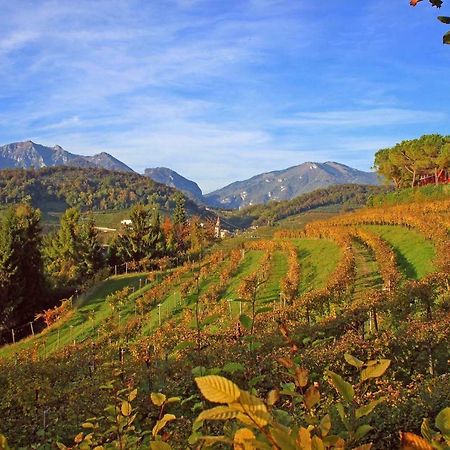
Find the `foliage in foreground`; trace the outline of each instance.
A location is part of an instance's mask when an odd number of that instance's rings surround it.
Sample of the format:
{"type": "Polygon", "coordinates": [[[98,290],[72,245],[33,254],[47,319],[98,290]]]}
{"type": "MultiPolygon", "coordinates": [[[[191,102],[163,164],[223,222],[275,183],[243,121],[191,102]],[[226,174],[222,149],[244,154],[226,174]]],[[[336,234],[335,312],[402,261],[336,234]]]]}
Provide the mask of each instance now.
{"type": "MultiPolygon", "coordinates": [[[[339,394],[339,401],[331,400],[327,413],[321,415],[318,406],[322,399],[319,384],[309,379],[309,371],[297,363],[298,357],[278,359],[292,381],[279,388],[272,389],[264,400],[248,391],[242,390],[233,382],[222,376],[210,375],[195,378],[196,384],[207,401],[219,405],[202,411],[195,420],[187,445],[193,448],[207,448],[222,444],[240,450],[334,450],[349,448],[356,450],[369,450],[373,447],[369,440],[373,427],[369,424],[371,412],[386,399],[382,396],[370,396],[370,384],[382,376],[390,365],[390,360],[383,359],[364,362],[349,354],[344,354],[346,362],[358,370],[357,382],[352,384],[333,371],[327,369],[324,375],[328,382],[339,394]],[[203,431],[208,428],[205,422],[224,422],[221,435],[204,435],[203,431]],[[277,405],[283,404],[284,409],[279,409],[277,405]]],[[[62,450],[84,450],[135,449],[170,450],[173,431],[167,431],[168,424],[177,421],[177,415],[166,412],[170,405],[183,401],[178,397],[168,397],[161,393],[151,393],[150,400],[154,408],[158,409],[157,418],[151,427],[147,427],[134,404],[139,390],[131,385],[121,389],[120,378],[124,375],[119,368],[114,371],[116,378],[99,388],[109,392],[112,403],[105,408],[102,416],[87,418],[82,425],[83,431],[77,434],[71,448],[57,441],[56,446],[62,450]]],[[[400,432],[402,450],[445,450],[450,448],[450,406],[438,413],[433,425],[427,418],[423,421],[421,429],[422,437],[406,432],[400,432]]],[[[0,434],[0,450],[11,450],[5,437],[0,434]]],[[[296,345],[292,342],[291,353],[297,352],[296,345]]]]}

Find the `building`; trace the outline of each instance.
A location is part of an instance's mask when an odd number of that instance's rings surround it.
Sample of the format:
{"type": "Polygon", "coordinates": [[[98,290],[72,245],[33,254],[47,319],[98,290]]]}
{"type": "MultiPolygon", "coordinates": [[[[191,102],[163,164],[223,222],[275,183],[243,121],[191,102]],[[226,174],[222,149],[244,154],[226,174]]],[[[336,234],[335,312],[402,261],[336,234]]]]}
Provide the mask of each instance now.
{"type": "Polygon", "coordinates": [[[437,183],[436,182],[436,174],[429,172],[424,172],[419,175],[417,183],[418,186],[423,186],[431,184],[446,184],[450,184],[450,169],[444,169],[437,173],[437,183]]]}

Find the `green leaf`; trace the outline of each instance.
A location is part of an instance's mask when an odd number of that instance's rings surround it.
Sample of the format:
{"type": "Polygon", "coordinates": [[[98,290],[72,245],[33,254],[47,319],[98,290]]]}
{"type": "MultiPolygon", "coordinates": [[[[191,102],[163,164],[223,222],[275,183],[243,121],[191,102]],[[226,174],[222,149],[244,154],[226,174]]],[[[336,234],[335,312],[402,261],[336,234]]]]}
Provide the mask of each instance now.
{"type": "Polygon", "coordinates": [[[378,404],[379,404],[385,400],[385,398],[383,397],[376,400],[374,400],[369,403],[368,404],[356,409],[355,414],[356,419],[366,416],[372,412],[378,404]]]}
{"type": "Polygon", "coordinates": [[[329,414],[326,414],[322,419],[319,426],[321,433],[322,437],[323,437],[327,436],[331,429],[332,424],[331,423],[331,419],[329,414]]]}
{"type": "Polygon", "coordinates": [[[213,314],[205,319],[202,324],[204,326],[210,325],[211,324],[218,320],[220,316],[219,314],[213,314]]]}
{"type": "Polygon", "coordinates": [[[171,450],[172,448],[168,443],[160,441],[152,441],[154,442],[150,442],[150,449],[153,450],[171,450]]]}
{"type": "Polygon", "coordinates": [[[192,347],[195,345],[193,342],[189,341],[185,341],[180,343],[173,348],[172,352],[184,350],[184,349],[192,347]]]}
{"type": "Polygon", "coordinates": [[[339,393],[344,399],[346,401],[350,403],[353,399],[354,395],[354,390],[352,385],[344,380],[341,376],[333,372],[328,370],[326,371],[327,375],[331,378],[331,383],[339,393]]]}
{"type": "Polygon", "coordinates": [[[435,424],[438,429],[440,430],[443,435],[450,435],[450,407],[447,407],[441,411],[440,412],[437,416],[435,420],[435,424]]]}
{"type": "Polygon", "coordinates": [[[443,43],[446,44],[450,44],[450,32],[447,32],[443,37],[443,43]]]}
{"type": "Polygon", "coordinates": [[[233,362],[228,362],[223,368],[223,370],[224,372],[233,374],[236,372],[244,372],[245,370],[245,365],[244,367],[241,363],[233,362]]]}
{"type": "Polygon", "coordinates": [[[271,307],[261,307],[256,310],[256,314],[260,314],[262,313],[269,312],[273,311],[273,308],[271,307]]]}
{"type": "Polygon", "coordinates": [[[82,424],[82,428],[86,429],[90,429],[94,428],[94,425],[93,424],[89,422],[86,422],[82,424]]]}
{"type": "Polygon", "coordinates": [[[446,16],[438,16],[438,20],[445,24],[450,24],[450,17],[446,16]]]}
{"type": "Polygon", "coordinates": [[[347,431],[351,430],[351,426],[344,409],[343,405],[341,403],[337,403],[336,402],[335,407],[340,417],[342,422],[347,430],[347,431]]]}
{"type": "Polygon", "coordinates": [[[348,353],[345,353],[344,355],[344,359],[345,359],[347,363],[359,369],[363,366],[364,362],[355,357],[348,353]]]}
{"type": "Polygon", "coordinates": [[[362,424],[364,425],[359,426],[356,431],[355,434],[355,440],[357,441],[363,438],[368,433],[373,429],[373,427],[367,424],[362,424]]]}
{"type": "Polygon", "coordinates": [[[262,343],[260,342],[255,341],[248,344],[249,351],[252,352],[256,350],[257,350],[262,347],[262,343]]]}
{"type": "Polygon", "coordinates": [[[252,326],[252,322],[251,318],[244,314],[242,314],[241,316],[240,314],[239,320],[242,326],[248,330],[250,330],[252,326]]]}
{"type": "Polygon", "coordinates": [[[370,361],[367,363],[367,367],[362,370],[361,375],[361,382],[371,378],[377,378],[382,376],[390,365],[391,361],[387,359],[380,359],[382,360],[370,361]]]}
{"type": "Polygon", "coordinates": [[[273,428],[270,433],[275,442],[279,447],[280,448],[284,450],[296,450],[296,446],[295,441],[284,429],[273,428]]]}

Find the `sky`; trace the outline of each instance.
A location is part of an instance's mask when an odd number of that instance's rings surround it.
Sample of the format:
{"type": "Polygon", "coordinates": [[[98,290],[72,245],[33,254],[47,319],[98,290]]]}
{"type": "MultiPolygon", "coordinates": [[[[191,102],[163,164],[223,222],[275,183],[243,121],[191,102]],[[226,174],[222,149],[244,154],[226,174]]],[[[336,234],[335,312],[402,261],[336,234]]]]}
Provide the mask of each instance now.
{"type": "MultiPolygon", "coordinates": [[[[412,9],[408,0],[204,0],[0,0],[0,145],[29,139],[47,146],[60,145],[70,152],[87,155],[107,151],[140,173],[147,167],[167,166],[198,183],[205,193],[237,180],[310,161],[337,161],[362,170],[370,170],[376,150],[427,133],[450,134],[450,46],[442,46],[442,36],[448,29],[435,19],[439,12],[424,2],[412,9]]],[[[450,1],[445,0],[441,13],[450,15],[450,1]]]]}

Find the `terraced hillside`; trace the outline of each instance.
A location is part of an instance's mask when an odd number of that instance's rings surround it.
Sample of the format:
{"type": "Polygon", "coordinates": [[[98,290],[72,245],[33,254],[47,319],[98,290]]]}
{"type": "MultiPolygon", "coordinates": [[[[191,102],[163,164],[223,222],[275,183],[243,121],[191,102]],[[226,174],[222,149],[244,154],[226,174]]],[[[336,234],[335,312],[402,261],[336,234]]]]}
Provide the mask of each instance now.
{"type": "MultiPolygon", "coordinates": [[[[379,406],[378,421],[384,424],[369,436],[377,448],[394,448],[399,428],[418,432],[421,416],[434,416],[449,399],[449,288],[450,278],[449,199],[419,205],[409,204],[379,209],[373,208],[310,223],[301,229],[278,230],[271,239],[232,239],[217,247],[202,259],[171,270],[111,277],[75,301],[72,308],[41,333],[0,349],[0,411],[4,417],[0,432],[23,428],[23,433],[11,438],[19,445],[32,441],[42,445],[59,437],[67,444],[85,418],[99,414],[108,403],[106,393],[99,394],[87,411],[82,405],[116,374],[120,383],[135,386],[145,394],[160,389],[188,400],[181,406],[179,415],[185,417],[166,437],[176,440],[175,448],[184,448],[182,444],[190,435],[197,397],[192,374],[230,374],[240,384],[250,385],[256,394],[264,395],[278,382],[286,392],[286,374],[273,366],[278,357],[287,358],[294,338],[302,365],[311,369],[311,377],[322,385],[321,371],[328,368],[354,377],[354,372],[342,365],[342,355],[348,351],[364,361],[370,358],[389,358],[394,366],[383,388],[390,400],[379,406]],[[390,413],[391,400],[403,396],[395,414],[390,413]],[[42,433],[42,407],[47,411],[42,433]],[[34,393],[37,380],[44,386],[34,393]],[[59,407],[62,397],[65,407],[59,407]]],[[[140,421],[150,424],[152,416],[140,401],[140,421]]],[[[324,400],[320,407],[325,409],[330,405],[324,400]]]]}

